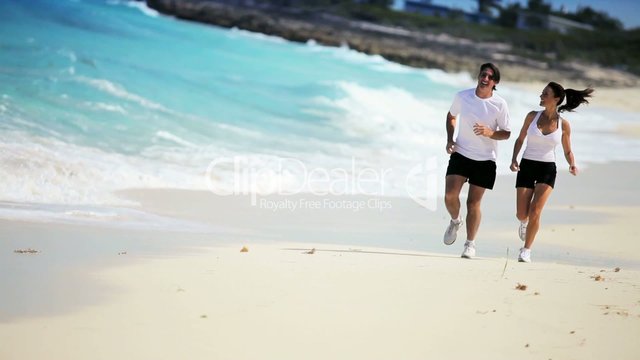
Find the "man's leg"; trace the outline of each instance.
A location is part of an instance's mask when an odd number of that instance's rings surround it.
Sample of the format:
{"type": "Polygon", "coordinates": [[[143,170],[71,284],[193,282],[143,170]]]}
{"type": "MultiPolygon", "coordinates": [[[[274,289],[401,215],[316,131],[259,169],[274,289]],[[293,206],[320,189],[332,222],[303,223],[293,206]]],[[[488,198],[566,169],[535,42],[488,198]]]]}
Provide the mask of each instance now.
{"type": "Polygon", "coordinates": [[[451,220],[443,236],[443,241],[445,245],[451,245],[456,241],[458,229],[463,225],[460,218],[460,203],[459,196],[461,189],[467,178],[460,175],[447,175],[446,180],[445,199],[445,203],[447,210],[451,216],[451,220]]]}
{"type": "Polygon", "coordinates": [[[482,215],[481,214],[481,201],[483,196],[486,189],[482,187],[474,185],[470,185],[468,194],[467,203],[467,215],[466,217],[467,239],[472,241],[474,240],[480,224],[482,215]]]}
{"type": "Polygon", "coordinates": [[[445,205],[452,219],[458,219],[460,214],[460,203],[459,196],[462,188],[464,184],[467,180],[467,178],[460,175],[447,175],[446,178],[445,195],[444,199],[445,201],[445,205]]]}

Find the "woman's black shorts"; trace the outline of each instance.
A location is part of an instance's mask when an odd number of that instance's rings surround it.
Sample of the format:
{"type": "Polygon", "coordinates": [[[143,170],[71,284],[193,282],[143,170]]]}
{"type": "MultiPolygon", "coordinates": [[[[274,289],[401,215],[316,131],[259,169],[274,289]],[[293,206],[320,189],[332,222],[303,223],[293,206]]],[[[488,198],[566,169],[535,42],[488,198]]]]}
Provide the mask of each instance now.
{"type": "Polygon", "coordinates": [[[520,169],[517,175],[516,184],[516,188],[521,187],[534,189],[537,183],[542,183],[547,184],[553,188],[554,187],[557,171],[555,162],[546,162],[531,160],[523,158],[520,163],[520,169]]]}
{"type": "Polygon", "coordinates": [[[467,178],[470,184],[482,187],[488,189],[493,189],[496,177],[496,164],[493,160],[479,161],[470,159],[456,152],[454,152],[450,157],[447,170],[446,175],[459,175],[467,178]]]}

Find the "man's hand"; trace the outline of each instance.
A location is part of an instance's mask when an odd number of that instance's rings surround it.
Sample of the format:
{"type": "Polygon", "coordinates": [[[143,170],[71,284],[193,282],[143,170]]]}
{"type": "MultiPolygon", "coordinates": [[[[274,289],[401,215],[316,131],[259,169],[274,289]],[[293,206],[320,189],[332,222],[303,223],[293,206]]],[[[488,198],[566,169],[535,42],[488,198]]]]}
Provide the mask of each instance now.
{"type": "Polygon", "coordinates": [[[453,141],[448,141],[446,146],[446,150],[448,154],[452,154],[455,150],[455,142],[453,141]]]}
{"type": "Polygon", "coordinates": [[[478,123],[474,123],[473,130],[476,135],[481,136],[490,137],[494,134],[494,130],[484,125],[478,123]]]}

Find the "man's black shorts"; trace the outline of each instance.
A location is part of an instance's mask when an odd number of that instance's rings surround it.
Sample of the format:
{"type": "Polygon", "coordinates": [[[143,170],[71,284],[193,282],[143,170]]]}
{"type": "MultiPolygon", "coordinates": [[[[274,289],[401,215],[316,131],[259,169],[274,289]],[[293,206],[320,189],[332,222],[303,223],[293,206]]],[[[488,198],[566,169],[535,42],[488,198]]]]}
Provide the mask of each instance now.
{"type": "Polygon", "coordinates": [[[547,184],[553,188],[554,187],[557,171],[555,162],[544,162],[526,159],[523,158],[520,163],[520,169],[517,175],[516,184],[516,188],[521,187],[534,189],[537,183],[543,183],[547,184]]]}
{"type": "Polygon", "coordinates": [[[496,177],[496,164],[493,160],[479,161],[470,159],[456,152],[454,152],[450,157],[446,175],[459,175],[467,178],[470,184],[489,189],[493,189],[496,177]]]}

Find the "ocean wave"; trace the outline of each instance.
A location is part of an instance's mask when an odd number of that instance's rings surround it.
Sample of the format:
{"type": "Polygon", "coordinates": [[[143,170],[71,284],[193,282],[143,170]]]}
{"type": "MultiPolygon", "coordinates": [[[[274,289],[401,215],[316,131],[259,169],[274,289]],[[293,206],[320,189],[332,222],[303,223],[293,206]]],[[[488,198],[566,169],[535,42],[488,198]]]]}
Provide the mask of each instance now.
{"type": "Polygon", "coordinates": [[[123,115],[127,114],[126,110],[121,106],[116,104],[112,104],[101,102],[84,102],[84,105],[92,110],[103,111],[118,113],[123,115]]]}
{"type": "MultiPolygon", "coordinates": [[[[340,81],[333,84],[341,95],[334,98],[316,97],[313,102],[318,106],[314,112],[317,116],[325,116],[334,127],[351,138],[351,144],[362,144],[360,151],[356,152],[353,147],[348,148],[351,154],[343,152],[342,156],[363,156],[380,159],[381,164],[402,170],[412,168],[419,159],[434,156],[444,163],[448,158],[444,150],[446,135],[444,127],[445,118],[450,106],[450,100],[436,100],[432,98],[420,98],[407,90],[392,86],[377,88],[369,87],[353,82],[340,81]]],[[[518,114],[530,111],[528,97],[523,95],[516,101],[511,102],[512,134],[517,134],[522,123],[518,114]]],[[[511,143],[501,142],[498,146],[498,173],[502,175],[510,174],[509,166],[512,148],[511,143]]],[[[583,142],[580,135],[574,135],[579,148],[583,142]]],[[[446,168],[446,164],[442,163],[439,168],[446,168]]],[[[510,100],[513,94],[509,94],[510,100]]]]}
{"type": "Polygon", "coordinates": [[[157,138],[173,142],[180,145],[193,148],[197,146],[197,145],[181,138],[180,137],[169,132],[167,131],[161,130],[154,133],[157,138]]]}
{"type": "Polygon", "coordinates": [[[165,188],[204,189],[205,187],[199,171],[139,156],[106,152],[95,148],[76,145],[52,138],[41,137],[24,133],[20,131],[6,131],[0,137],[0,161],[3,165],[0,169],[0,175],[3,179],[3,186],[0,190],[0,201],[64,204],[132,205],[133,204],[116,196],[113,191],[130,188],[165,188]]]}
{"type": "MultiPolygon", "coordinates": [[[[309,149],[305,152],[282,150],[276,153],[250,153],[221,149],[217,146],[201,147],[189,147],[151,146],[135,156],[106,152],[98,149],[70,144],[60,140],[40,137],[16,131],[7,131],[0,136],[0,175],[3,179],[3,186],[0,190],[0,201],[17,203],[54,204],[70,206],[135,206],[136,204],[117,196],[116,191],[133,188],[154,188],[206,190],[213,184],[216,188],[246,194],[254,192],[263,193],[277,189],[286,193],[336,190],[334,185],[346,181],[350,182],[338,190],[342,193],[358,194],[363,188],[370,193],[401,196],[406,173],[419,159],[403,158],[402,149],[389,149],[331,142],[295,140],[309,149]],[[353,186],[352,180],[360,173],[373,169],[379,173],[390,172],[382,186],[363,183],[362,188],[353,186]],[[319,181],[313,177],[325,172],[331,173],[330,181],[319,181]],[[249,173],[249,178],[241,179],[249,173]]],[[[118,217],[103,213],[92,213],[67,209],[63,215],[68,218],[118,221],[118,217]]]]}
{"type": "Polygon", "coordinates": [[[371,55],[352,49],[346,44],[339,47],[331,47],[320,45],[314,40],[310,40],[306,42],[305,51],[308,51],[328,54],[336,59],[354,64],[362,65],[366,65],[372,70],[380,72],[399,74],[408,74],[423,71],[408,66],[392,62],[379,55],[371,55]]]}
{"type": "Polygon", "coordinates": [[[232,37],[237,36],[241,36],[254,39],[261,41],[266,41],[275,43],[282,44],[288,43],[288,41],[280,37],[271,35],[267,35],[262,33],[254,32],[242,29],[235,27],[229,28],[228,34],[232,37]]]}
{"type": "Polygon", "coordinates": [[[265,135],[258,131],[252,130],[238,126],[228,124],[220,123],[216,123],[215,126],[220,129],[234,134],[242,136],[244,138],[260,139],[265,137],[265,135]]]}
{"type": "Polygon", "coordinates": [[[73,63],[77,62],[77,56],[74,51],[66,49],[60,49],[59,51],[58,49],[58,54],[68,59],[73,63]]]}
{"type": "Polygon", "coordinates": [[[159,104],[154,102],[139,95],[129,92],[122,86],[105,79],[99,79],[82,76],[78,76],[73,79],[89,85],[99,90],[116,97],[136,103],[148,109],[162,111],[168,113],[172,113],[172,111],[159,104]]]}
{"type": "Polygon", "coordinates": [[[429,80],[435,83],[443,84],[454,87],[463,89],[464,88],[469,88],[475,86],[475,82],[471,75],[467,72],[453,73],[448,73],[442,70],[438,69],[429,69],[424,71],[424,73],[429,80]]]}
{"type": "Polygon", "coordinates": [[[353,82],[340,81],[334,84],[345,95],[336,99],[316,98],[317,102],[335,110],[331,120],[333,124],[352,137],[367,139],[375,144],[401,146],[421,144],[426,145],[430,134],[441,129],[441,122],[434,122],[433,119],[440,119],[446,114],[449,104],[444,102],[423,100],[419,99],[413,94],[403,89],[395,87],[373,88],[363,86],[353,82]]]}
{"type": "Polygon", "coordinates": [[[111,211],[84,210],[75,209],[67,210],[63,213],[71,217],[93,219],[102,219],[109,220],[114,219],[119,217],[118,213],[111,211]]]}
{"type": "Polygon", "coordinates": [[[0,122],[0,128],[5,128],[9,130],[16,130],[34,132],[38,132],[42,134],[46,134],[50,136],[59,138],[62,135],[57,131],[45,125],[40,124],[32,120],[30,115],[20,106],[11,102],[6,97],[5,101],[6,111],[2,114],[2,118],[0,122]]]}
{"type": "Polygon", "coordinates": [[[402,74],[408,74],[416,72],[416,69],[408,66],[388,61],[385,60],[384,62],[373,65],[372,69],[377,71],[389,73],[402,74]]]}
{"type": "MultiPolygon", "coordinates": [[[[135,155],[123,155],[70,144],[57,140],[9,131],[0,136],[0,175],[3,179],[3,186],[0,190],[0,201],[8,202],[94,206],[133,206],[137,205],[116,196],[115,191],[133,188],[166,188],[200,190],[213,190],[236,194],[303,193],[366,194],[380,196],[428,196],[423,177],[413,175],[415,169],[424,168],[423,163],[434,162],[429,174],[440,180],[444,179],[447,158],[443,145],[445,136],[442,119],[439,131],[429,130],[433,124],[398,126],[382,126],[387,130],[369,132],[365,141],[325,141],[316,139],[290,138],[291,142],[306,145],[304,150],[293,151],[286,149],[271,153],[262,153],[223,149],[215,145],[191,147],[152,146],[135,155]],[[377,181],[358,182],[364,173],[366,181],[375,175],[377,181]],[[415,132],[414,137],[407,137],[408,132],[415,132]]],[[[616,160],[640,161],[635,155],[640,149],[637,139],[621,143],[608,138],[602,139],[594,135],[586,140],[610,147],[627,147],[629,153],[621,152],[616,160]]],[[[119,217],[105,212],[92,213],[82,208],[68,208],[63,215],[68,218],[98,221],[119,221],[119,217]]],[[[596,162],[612,160],[601,151],[580,149],[581,158],[596,162]]],[[[499,174],[509,174],[508,163],[511,149],[504,147],[504,152],[499,155],[499,174]]]]}
{"type": "Polygon", "coordinates": [[[159,17],[160,13],[154,9],[148,7],[145,1],[128,1],[110,0],[106,2],[109,5],[122,5],[140,10],[142,13],[150,17],[159,17]]]}
{"type": "MultiPolygon", "coordinates": [[[[112,227],[128,229],[151,229],[169,231],[182,231],[202,233],[219,232],[221,228],[202,223],[171,218],[157,215],[130,208],[102,206],[89,206],[23,203],[0,201],[0,219],[49,223],[82,224],[86,225],[112,227]]],[[[237,229],[224,229],[235,231],[237,229]]]]}

